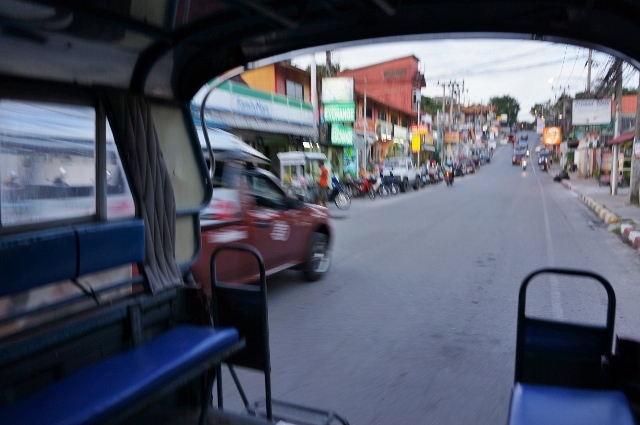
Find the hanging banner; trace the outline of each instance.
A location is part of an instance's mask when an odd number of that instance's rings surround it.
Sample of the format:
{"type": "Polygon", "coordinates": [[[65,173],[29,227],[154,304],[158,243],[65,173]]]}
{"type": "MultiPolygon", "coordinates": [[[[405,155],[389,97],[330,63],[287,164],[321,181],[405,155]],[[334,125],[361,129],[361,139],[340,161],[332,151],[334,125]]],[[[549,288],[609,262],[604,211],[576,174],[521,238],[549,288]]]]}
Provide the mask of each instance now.
{"type": "Polygon", "coordinates": [[[343,152],[343,169],[344,173],[348,173],[354,176],[358,176],[357,149],[351,148],[345,148],[343,152]]]}

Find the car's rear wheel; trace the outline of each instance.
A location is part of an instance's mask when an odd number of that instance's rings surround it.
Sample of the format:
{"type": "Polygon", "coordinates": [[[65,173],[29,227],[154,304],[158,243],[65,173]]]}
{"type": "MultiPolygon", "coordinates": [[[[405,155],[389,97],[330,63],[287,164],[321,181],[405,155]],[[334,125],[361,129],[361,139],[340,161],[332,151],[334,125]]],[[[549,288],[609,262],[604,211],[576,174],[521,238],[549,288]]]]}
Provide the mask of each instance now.
{"type": "Polygon", "coordinates": [[[303,268],[303,274],[306,280],[313,282],[323,278],[329,269],[331,261],[329,246],[329,239],[326,234],[315,232],[312,236],[309,244],[306,261],[303,268]]]}
{"type": "Polygon", "coordinates": [[[409,184],[408,178],[404,178],[402,181],[400,188],[400,191],[404,193],[405,192],[408,190],[409,184]]]}
{"type": "Polygon", "coordinates": [[[414,190],[419,190],[420,186],[420,177],[418,176],[416,176],[415,181],[413,187],[414,190]]]}

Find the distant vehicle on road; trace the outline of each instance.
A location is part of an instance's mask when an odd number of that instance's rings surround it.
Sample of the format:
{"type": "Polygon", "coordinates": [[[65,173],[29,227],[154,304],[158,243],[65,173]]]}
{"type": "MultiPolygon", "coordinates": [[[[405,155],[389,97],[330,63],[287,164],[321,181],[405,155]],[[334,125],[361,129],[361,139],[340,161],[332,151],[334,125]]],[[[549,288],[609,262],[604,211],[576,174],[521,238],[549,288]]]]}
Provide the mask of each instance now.
{"type": "Polygon", "coordinates": [[[526,149],[516,148],[514,151],[512,158],[512,165],[520,165],[522,160],[526,153],[526,149]]]}

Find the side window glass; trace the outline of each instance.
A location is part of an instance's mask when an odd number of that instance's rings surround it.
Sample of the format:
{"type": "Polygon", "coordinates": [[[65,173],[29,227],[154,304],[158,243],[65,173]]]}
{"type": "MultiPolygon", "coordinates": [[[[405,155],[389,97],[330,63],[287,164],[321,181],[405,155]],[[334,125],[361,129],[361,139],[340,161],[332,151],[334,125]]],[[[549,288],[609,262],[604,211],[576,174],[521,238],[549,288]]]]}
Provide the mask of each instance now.
{"type": "Polygon", "coordinates": [[[212,181],[213,185],[212,197],[209,205],[202,210],[200,217],[204,224],[213,224],[237,220],[241,219],[241,205],[238,190],[241,171],[240,167],[230,162],[216,162],[216,165],[212,181]]]}
{"type": "Polygon", "coordinates": [[[111,128],[107,119],[106,126],[106,142],[107,158],[106,162],[107,176],[106,180],[107,184],[107,219],[127,218],[135,216],[135,206],[128,182],[114,140],[111,128]]]}
{"type": "Polygon", "coordinates": [[[95,112],[92,107],[60,105],[47,103],[0,100],[0,175],[2,183],[0,190],[0,222],[2,227],[93,215],[96,211],[95,186],[95,112]]]}
{"type": "Polygon", "coordinates": [[[251,190],[259,206],[281,209],[286,207],[286,201],[284,193],[274,183],[263,177],[257,176],[252,176],[251,190]]]}

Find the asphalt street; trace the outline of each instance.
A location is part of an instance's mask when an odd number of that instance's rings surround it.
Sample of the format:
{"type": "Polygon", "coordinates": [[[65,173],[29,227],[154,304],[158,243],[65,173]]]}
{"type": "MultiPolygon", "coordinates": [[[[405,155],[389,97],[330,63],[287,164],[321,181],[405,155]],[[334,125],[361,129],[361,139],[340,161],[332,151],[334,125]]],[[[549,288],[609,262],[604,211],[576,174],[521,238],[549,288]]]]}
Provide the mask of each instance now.
{"type": "MultiPolygon", "coordinates": [[[[622,244],[572,192],[552,180],[552,176],[531,166],[525,171],[511,164],[511,146],[501,146],[490,163],[475,174],[456,179],[452,188],[443,183],[386,199],[354,200],[349,211],[332,210],[334,231],[332,268],[325,280],[307,284],[295,270],[270,277],[269,292],[273,397],[337,411],[353,424],[506,424],[514,368],[517,300],[520,282],[531,270],[549,265],[593,270],[611,281],[617,294],[616,332],[639,338],[640,262],[634,250],[622,244]]],[[[528,314],[564,320],[603,324],[606,310],[605,292],[589,281],[545,277],[534,281],[530,292],[528,314]]],[[[251,400],[263,395],[260,374],[242,372],[241,377],[251,400]]],[[[241,406],[228,374],[224,376],[228,407],[235,409],[241,406]]],[[[531,153],[536,136],[530,132],[531,153]]]]}

